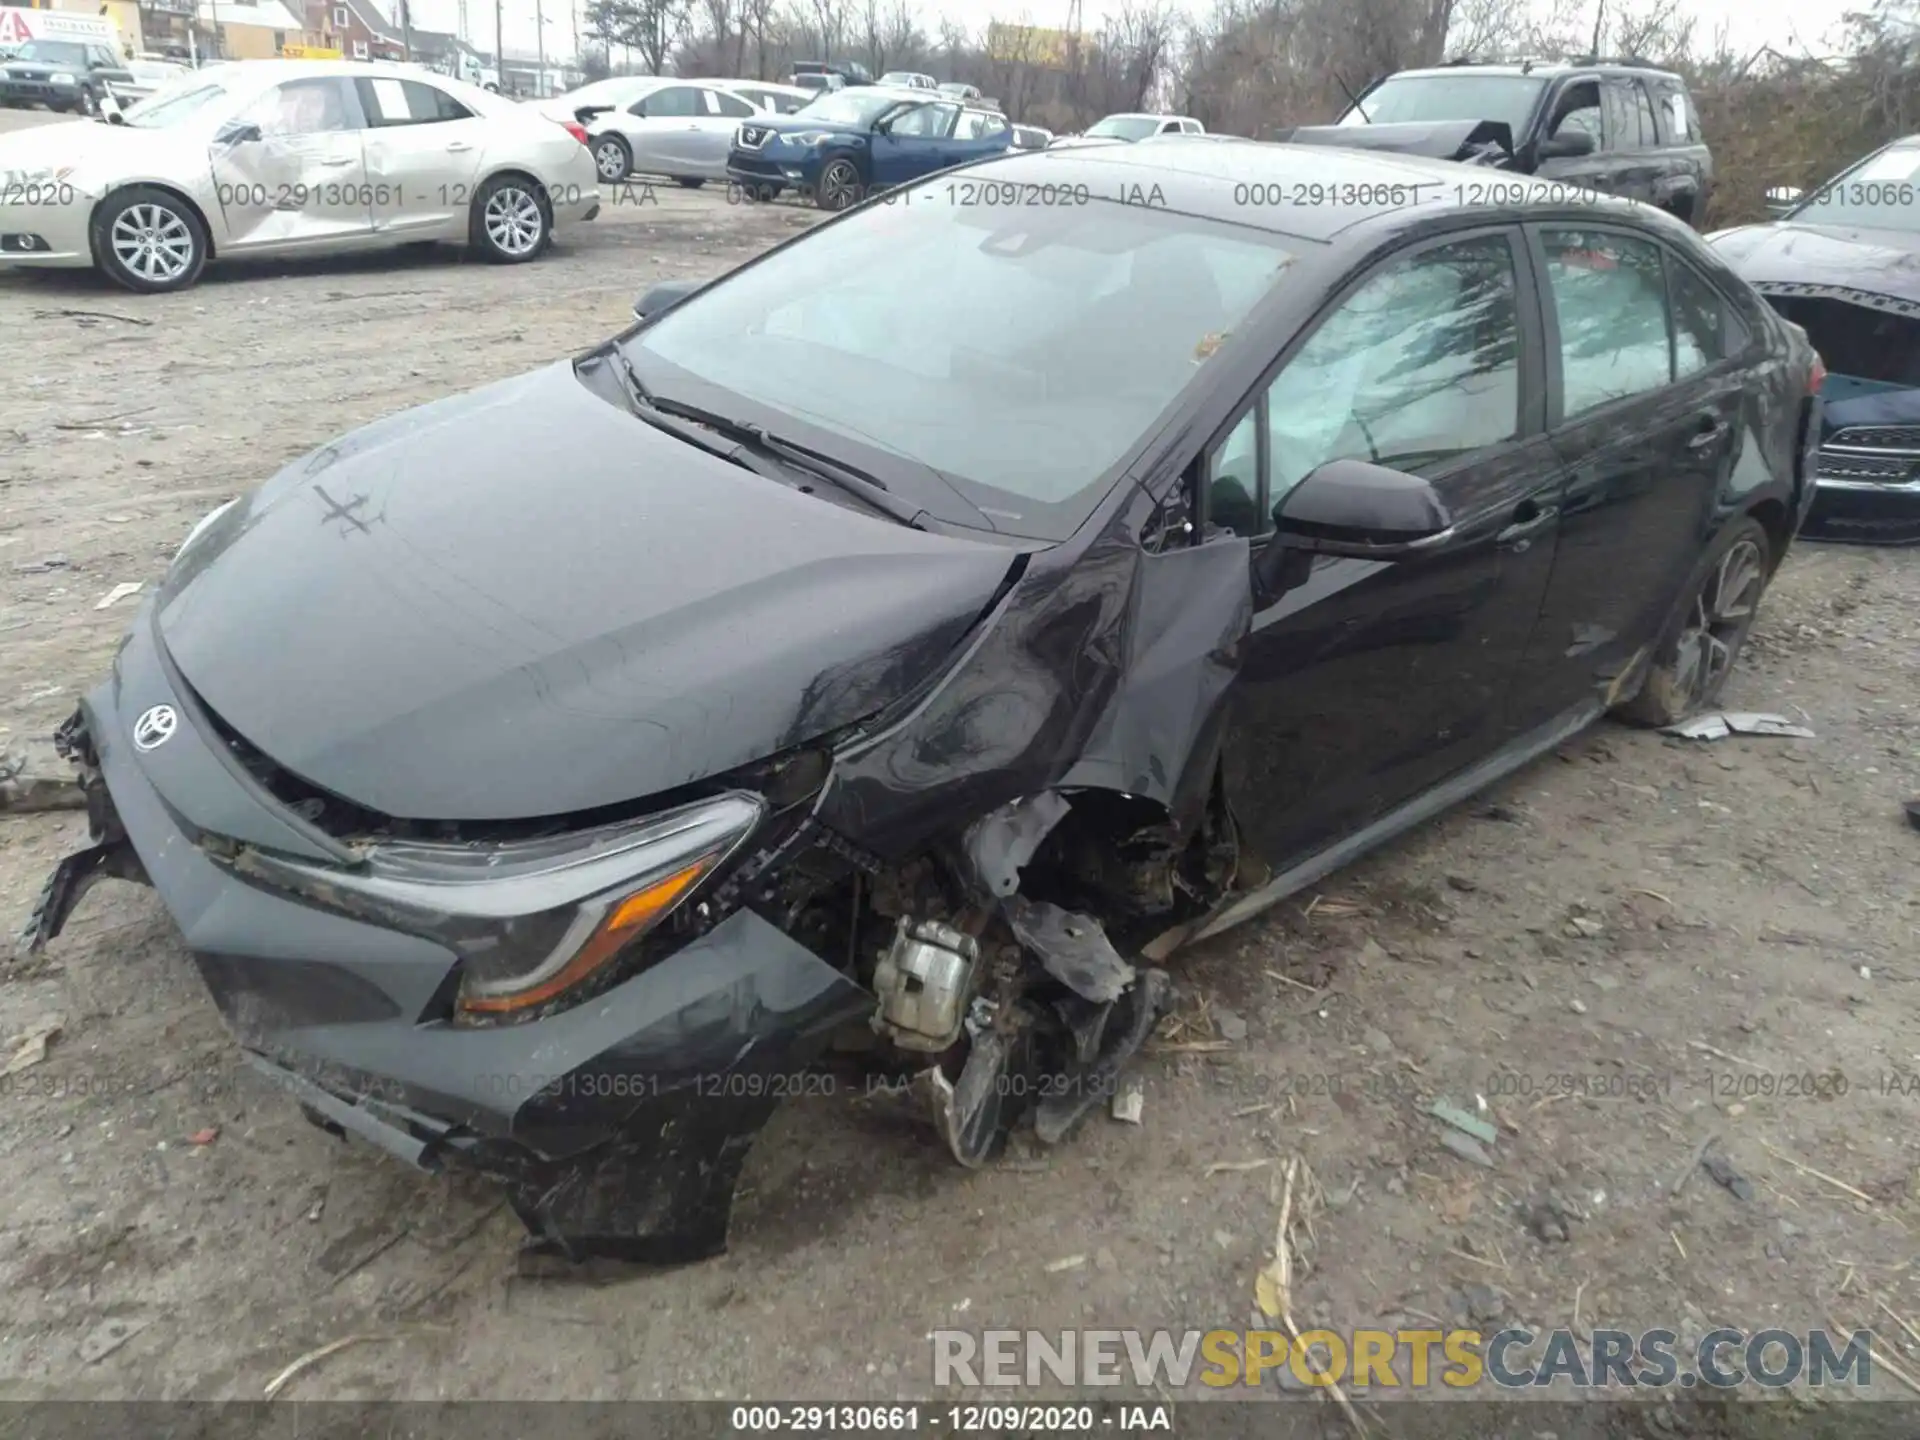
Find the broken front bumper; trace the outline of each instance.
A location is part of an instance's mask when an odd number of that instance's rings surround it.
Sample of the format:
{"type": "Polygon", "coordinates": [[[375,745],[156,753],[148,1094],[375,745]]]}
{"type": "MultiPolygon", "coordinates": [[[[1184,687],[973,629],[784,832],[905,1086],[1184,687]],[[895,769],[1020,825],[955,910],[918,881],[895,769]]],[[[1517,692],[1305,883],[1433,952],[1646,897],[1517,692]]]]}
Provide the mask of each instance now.
{"type": "Polygon", "coordinates": [[[1920,425],[1883,425],[1846,426],[1826,437],[1816,455],[1814,501],[1802,531],[1810,538],[1858,543],[1905,544],[1920,542],[1920,425]]]}
{"type": "Polygon", "coordinates": [[[90,694],[63,734],[96,800],[93,846],[61,864],[34,914],[32,944],[56,935],[89,879],[102,872],[149,880],[168,908],[223,1016],[256,1065],[328,1129],[351,1133],[423,1169],[467,1164],[505,1183],[512,1205],[541,1247],[575,1259],[599,1254],[656,1263],[698,1259],[723,1250],[737,1173],[754,1136],[840,1023],[871,1008],[870,994],[755,914],[741,910],[681,950],[581,1006],[524,1023],[473,1029],[444,1021],[460,958],[432,941],[308,907],[238,879],[207,857],[201,835],[254,835],[288,818],[204,737],[193,701],[175,688],[157,651],[148,610],[137,620],[110,682],[90,694]],[[143,757],[129,740],[134,720],[162,704],[178,711],[177,730],[143,757]]]}

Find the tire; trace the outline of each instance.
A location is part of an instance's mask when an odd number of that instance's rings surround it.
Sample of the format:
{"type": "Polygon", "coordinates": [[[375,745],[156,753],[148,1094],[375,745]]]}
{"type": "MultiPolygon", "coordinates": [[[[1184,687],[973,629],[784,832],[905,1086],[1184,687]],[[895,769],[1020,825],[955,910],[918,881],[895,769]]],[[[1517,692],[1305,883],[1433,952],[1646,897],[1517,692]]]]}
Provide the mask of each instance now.
{"type": "Polygon", "coordinates": [[[859,171],[852,161],[843,156],[831,161],[823,168],[820,179],[813,191],[814,204],[823,211],[838,212],[849,208],[859,200],[862,187],[859,171]]]}
{"type": "Polygon", "coordinates": [[[161,293],[185,289],[197,282],[211,250],[205,227],[191,206],[173,193],[150,186],[133,186],[110,194],[95,211],[90,228],[95,265],[118,284],[137,293],[161,293]]]}
{"type": "Polygon", "coordinates": [[[610,134],[594,138],[592,152],[598,178],[601,183],[612,184],[626,179],[632,172],[632,157],[630,148],[622,137],[610,134]]]}
{"type": "Polygon", "coordinates": [[[88,116],[98,116],[100,112],[99,94],[91,87],[84,87],[78,106],[78,113],[88,116]]]}
{"type": "Polygon", "coordinates": [[[501,264],[525,263],[538,257],[552,240],[552,215],[545,198],[533,182],[516,174],[495,176],[483,184],[473,199],[470,223],[470,242],[488,261],[501,264]]]}
{"type": "Polygon", "coordinates": [[[707,181],[702,177],[674,177],[676,185],[692,190],[697,190],[704,186],[707,181]]]}
{"type": "Polygon", "coordinates": [[[1748,635],[1772,571],[1771,541],[1765,528],[1750,516],[1732,524],[1690,575],[1682,603],[1665,628],[1654,652],[1651,666],[1637,694],[1614,707],[1616,717],[1633,724],[1656,727],[1674,724],[1716,701],[1748,635]]]}

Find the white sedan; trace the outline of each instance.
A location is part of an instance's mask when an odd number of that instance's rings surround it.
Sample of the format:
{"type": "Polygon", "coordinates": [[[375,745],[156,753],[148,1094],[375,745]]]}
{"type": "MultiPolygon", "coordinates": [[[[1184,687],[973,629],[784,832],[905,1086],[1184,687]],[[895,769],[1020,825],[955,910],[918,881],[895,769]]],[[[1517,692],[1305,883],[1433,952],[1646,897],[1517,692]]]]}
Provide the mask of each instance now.
{"type": "Polygon", "coordinates": [[[552,119],[578,122],[589,131],[591,152],[601,181],[614,184],[632,174],[657,175],[695,189],[711,180],[725,180],[728,156],[740,121],[775,113],[772,102],[755,103],[725,81],[696,81],[662,77],[619,77],[600,81],[542,104],[541,110],[552,119]]]}
{"type": "Polygon", "coordinates": [[[174,291],[194,284],[209,259],[335,252],[451,240],[501,264],[530,261],[544,252],[558,229],[594,218],[601,204],[586,132],[475,86],[413,68],[367,62],[274,60],[222,65],[195,72],[129,108],[114,122],[76,120],[0,135],[0,266],[97,267],[126,288],[142,292],[174,291]]]}

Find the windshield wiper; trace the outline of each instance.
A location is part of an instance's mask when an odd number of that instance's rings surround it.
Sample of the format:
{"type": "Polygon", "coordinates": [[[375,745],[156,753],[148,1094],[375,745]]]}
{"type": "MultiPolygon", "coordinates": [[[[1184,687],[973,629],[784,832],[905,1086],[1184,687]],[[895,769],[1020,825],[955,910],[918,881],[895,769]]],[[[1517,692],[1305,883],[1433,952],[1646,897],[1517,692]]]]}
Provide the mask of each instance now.
{"type": "Polygon", "coordinates": [[[886,482],[864,470],[799,443],[770,433],[762,426],[730,418],[676,401],[650,400],[651,404],[665,415],[705,426],[773,455],[791,467],[826,480],[892,518],[914,528],[923,528],[919,522],[926,513],[925,507],[895,496],[886,482]]]}
{"type": "Polygon", "coordinates": [[[661,409],[624,354],[616,345],[607,351],[626,388],[630,407],[642,421],[760,476],[788,486],[794,484],[790,467],[767,460],[739,442],[725,439],[711,430],[661,409]]]}

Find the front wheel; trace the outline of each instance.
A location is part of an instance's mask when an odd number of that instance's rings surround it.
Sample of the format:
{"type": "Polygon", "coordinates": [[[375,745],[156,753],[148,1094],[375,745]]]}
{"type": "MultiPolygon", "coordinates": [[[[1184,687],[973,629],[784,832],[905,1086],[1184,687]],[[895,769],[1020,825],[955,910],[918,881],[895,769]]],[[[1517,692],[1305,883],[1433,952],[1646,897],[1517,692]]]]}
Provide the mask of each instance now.
{"type": "Polygon", "coordinates": [[[693,190],[696,190],[704,186],[706,182],[705,178],[699,177],[674,177],[676,185],[693,190]]]}
{"type": "Polygon", "coordinates": [[[1628,722],[1656,727],[1675,724],[1717,700],[1756,617],[1758,605],[1772,572],[1770,539],[1763,525],[1749,517],[1733,525],[1691,575],[1680,612],[1671,620],[1655,650],[1647,678],[1635,697],[1616,706],[1615,715],[1628,722]]]}
{"type": "Polygon", "coordinates": [[[861,187],[859,171],[849,159],[840,158],[832,161],[825,167],[814,190],[814,200],[819,209],[835,212],[843,211],[857,202],[861,187]]]}
{"type": "Polygon", "coordinates": [[[474,199],[470,233],[472,242],[488,260],[503,264],[525,263],[537,257],[551,240],[552,219],[543,198],[531,182],[517,175],[497,176],[483,184],[474,199]]]}
{"type": "Polygon", "coordinates": [[[135,186],[109,196],[95,213],[92,228],[92,248],[97,265],[115,282],[138,293],[160,293],[187,288],[198,279],[210,250],[206,230],[190,206],[174,194],[151,187],[135,186]]]}

